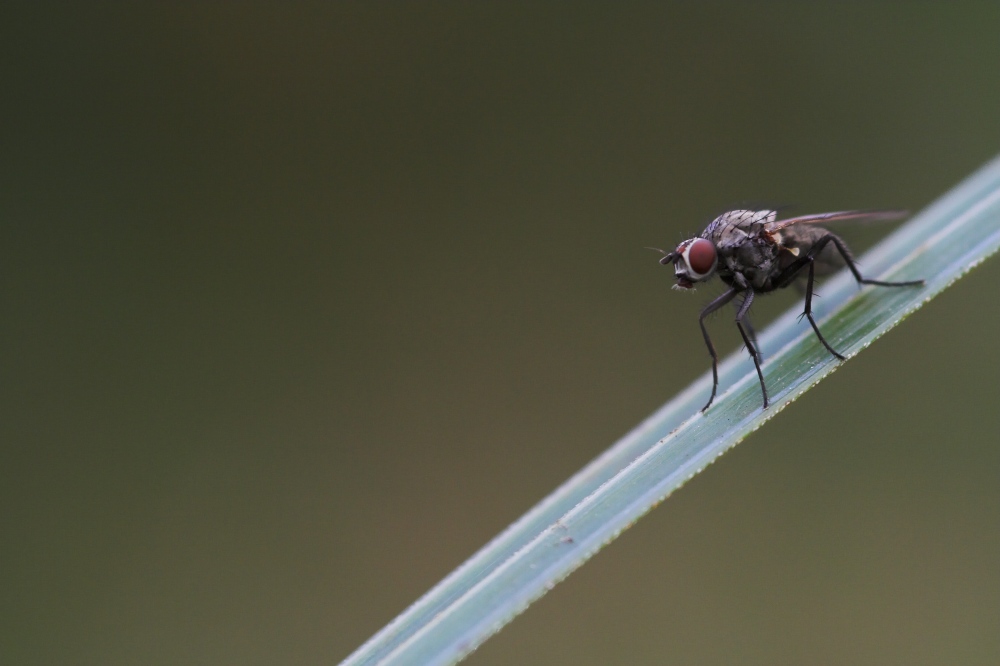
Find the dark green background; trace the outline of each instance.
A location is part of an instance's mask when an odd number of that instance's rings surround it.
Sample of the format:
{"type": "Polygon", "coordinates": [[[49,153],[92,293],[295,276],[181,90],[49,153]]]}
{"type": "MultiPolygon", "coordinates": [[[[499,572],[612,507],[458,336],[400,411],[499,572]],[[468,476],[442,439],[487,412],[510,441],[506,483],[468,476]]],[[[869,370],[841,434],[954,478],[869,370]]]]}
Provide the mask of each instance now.
{"type": "MultiPolygon", "coordinates": [[[[31,3],[0,11],[0,295],[3,321],[0,349],[0,661],[6,664],[331,664],[343,658],[494,535],[709,366],[695,318],[719,285],[680,295],[647,245],[671,247],[734,202],[789,203],[800,213],[864,207],[923,207],[1000,150],[1000,11],[994,3],[577,5],[573,4],[188,4],[63,6],[31,3]]],[[[997,285],[1000,261],[980,268],[826,381],[665,503],[473,655],[469,664],[996,664],[1000,659],[1000,423],[997,285]]],[[[789,292],[758,303],[758,322],[795,305],[789,292]]],[[[738,348],[728,312],[711,323],[726,352],[738,348]]],[[[886,230],[854,227],[845,235],[860,250],[886,230]]]]}

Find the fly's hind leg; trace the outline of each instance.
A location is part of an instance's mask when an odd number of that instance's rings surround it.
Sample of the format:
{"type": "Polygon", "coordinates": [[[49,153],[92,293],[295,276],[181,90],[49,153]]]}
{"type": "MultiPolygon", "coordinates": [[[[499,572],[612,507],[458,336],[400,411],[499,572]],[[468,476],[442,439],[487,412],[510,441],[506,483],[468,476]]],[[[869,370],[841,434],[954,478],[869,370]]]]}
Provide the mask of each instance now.
{"type": "Polygon", "coordinates": [[[793,282],[803,267],[808,266],[804,317],[806,316],[818,338],[827,350],[838,359],[844,360],[844,356],[839,353],[826,341],[812,315],[811,307],[814,285],[814,265],[815,259],[829,243],[833,243],[857,282],[861,285],[871,285],[889,287],[901,287],[920,286],[924,284],[924,280],[899,281],[884,281],[871,279],[863,277],[848,249],[841,239],[834,234],[828,233],[816,241],[806,254],[788,266],[774,281],[774,288],[782,288],[793,282]]]}
{"type": "Polygon", "coordinates": [[[866,278],[862,275],[850,252],[842,240],[834,234],[829,232],[812,245],[809,251],[786,267],[773,281],[773,289],[783,288],[792,283],[798,276],[800,271],[808,264],[812,264],[815,258],[821,253],[828,243],[832,242],[843,259],[854,277],[859,284],[889,287],[900,287],[921,286],[925,284],[925,280],[895,281],[885,281],[866,278]]]}
{"type": "Polygon", "coordinates": [[[921,286],[925,284],[925,280],[895,281],[885,281],[863,278],[850,252],[842,240],[834,234],[829,233],[817,242],[809,252],[810,266],[813,258],[818,255],[828,242],[833,242],[848,267],[859,284],[893,287],[921,286]]]}

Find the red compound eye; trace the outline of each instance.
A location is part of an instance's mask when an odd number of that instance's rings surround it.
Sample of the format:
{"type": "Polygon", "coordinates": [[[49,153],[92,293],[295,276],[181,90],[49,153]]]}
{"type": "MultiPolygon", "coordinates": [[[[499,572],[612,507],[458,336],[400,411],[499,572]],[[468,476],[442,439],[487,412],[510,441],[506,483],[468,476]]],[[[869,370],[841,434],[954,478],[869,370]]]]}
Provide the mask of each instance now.
{"type": "Polygon", "coordinates": [[[717,258],[717,253],[713,244],[709,241],[703,238],[693,239],[684,250],[683,254],[685,261],[694,275],[691,277],[701,277],[706,276],[714,270],[717,258]]]}

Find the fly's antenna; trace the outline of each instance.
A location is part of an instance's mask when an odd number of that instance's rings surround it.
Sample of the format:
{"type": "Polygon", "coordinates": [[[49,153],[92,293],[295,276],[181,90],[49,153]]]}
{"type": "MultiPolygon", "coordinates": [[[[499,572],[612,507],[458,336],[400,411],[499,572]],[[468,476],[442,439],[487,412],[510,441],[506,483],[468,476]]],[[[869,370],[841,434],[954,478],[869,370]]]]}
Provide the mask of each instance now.
{"type": "Polygon", "coordinates": [[[648,247],[644,248],[659,252],[664,255],[659,262],[660,264],[665,265],[673,263],[676,257],[676,252],[667,252],[659,248],[646,246],[648,247]]]}

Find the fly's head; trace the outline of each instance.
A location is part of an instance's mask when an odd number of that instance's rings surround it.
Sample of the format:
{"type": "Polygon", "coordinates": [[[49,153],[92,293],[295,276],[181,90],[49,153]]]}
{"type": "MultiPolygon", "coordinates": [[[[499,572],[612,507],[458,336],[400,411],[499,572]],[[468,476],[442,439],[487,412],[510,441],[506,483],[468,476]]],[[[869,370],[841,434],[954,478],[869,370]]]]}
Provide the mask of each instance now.
{"type": "Polygon", "coordinates": [[[714,275],[718,262],[718,253],[714,244],[705,238],[698,237],[684,241],[672,252],[665,255],[659,262],[664,265],[673,264],[677,281],[675,288],[684,289],[692,289],[695,283],[706,281],[714,275]]]}

